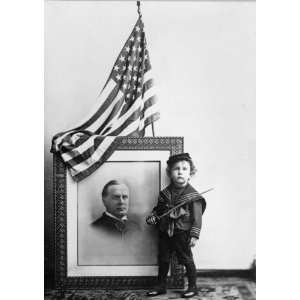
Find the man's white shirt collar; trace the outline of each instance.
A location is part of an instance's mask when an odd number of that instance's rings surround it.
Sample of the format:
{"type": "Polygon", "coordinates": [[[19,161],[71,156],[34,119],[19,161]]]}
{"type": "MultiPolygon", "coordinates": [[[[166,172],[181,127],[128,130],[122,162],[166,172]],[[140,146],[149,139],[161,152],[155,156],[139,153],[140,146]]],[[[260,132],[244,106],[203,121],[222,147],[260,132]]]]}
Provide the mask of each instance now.
{"type": "Polygon", "coordinates": [[[127,219],[128,219],[126,215],[121,218],[119,218],[106,211],[105,210],[105,214],[112,218],[113,218],[119,221],[123,221],[121,222],[127,221],[127,219]]]}

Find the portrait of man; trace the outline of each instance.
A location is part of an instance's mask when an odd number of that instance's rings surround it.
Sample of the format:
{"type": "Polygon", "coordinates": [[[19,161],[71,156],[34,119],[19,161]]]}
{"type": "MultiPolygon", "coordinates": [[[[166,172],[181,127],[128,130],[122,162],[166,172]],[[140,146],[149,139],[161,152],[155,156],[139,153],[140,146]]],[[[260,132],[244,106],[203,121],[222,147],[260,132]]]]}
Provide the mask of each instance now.
{"type": "Polygon", "coordinates": [[[116,180],[112,180],[105,184],[101,195],[103,203],[106,210],[101,217],[97,219],[91,224],[94,228],[105,231],[108,234],[113,236],[117,238],[125,238],[133,234],[137,231],[141,231],[140,225],[135,221],[128,219],[128,212],[129,208],[130,194],[128,186],[124,183],[120,182],[116,180]]]}
{"type": "Polygon", "coordinates": [[[108,266],[137,265],[156,265],[157,251],[155,230],[146,224],[145,217],[151,210],[156,200],[155,196],[160,185],[160,179],[157,175],[162,168],[157,161],[134,161],[134,155],[128,152],[124,153],[116,151],[113,155],[113,161],[109,160],[100,168],[75,188],[77,203],[68,202],[76,211],[70,218],[74,223],[71,228],[75,228],[74,237],[70,232],[69,237],[75,246],[74,261],[78,267],[89,266],[108,266]]]}

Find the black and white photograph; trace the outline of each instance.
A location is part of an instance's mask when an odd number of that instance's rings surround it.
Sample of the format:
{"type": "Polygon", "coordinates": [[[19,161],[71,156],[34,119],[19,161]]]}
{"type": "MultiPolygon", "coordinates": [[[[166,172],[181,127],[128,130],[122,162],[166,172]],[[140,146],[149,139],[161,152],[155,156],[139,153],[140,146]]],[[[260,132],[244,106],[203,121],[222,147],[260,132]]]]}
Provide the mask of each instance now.
{"type": "Polygon", "coordinates": [[[44,89],[44,265],[45,299],[187,299],[217,300],[221,299],[256,300],[256,288],[256,4],[255,0],[225,1],[128,1],[44,0],[44,89]]]}

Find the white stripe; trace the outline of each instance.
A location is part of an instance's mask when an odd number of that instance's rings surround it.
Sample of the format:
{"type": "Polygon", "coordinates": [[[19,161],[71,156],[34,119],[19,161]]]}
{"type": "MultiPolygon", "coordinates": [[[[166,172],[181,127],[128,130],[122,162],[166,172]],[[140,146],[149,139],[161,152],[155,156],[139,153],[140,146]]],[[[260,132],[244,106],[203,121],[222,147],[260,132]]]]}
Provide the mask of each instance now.
{"type": "Polygon", "coordinates": [[[144,113],[144,119],[145,119],[151,115],[159,111],[159,107],[157,103],[157,102],[155,103],[151,106],[146,109],[144,113]]]}
{"type": "Polygon", "coordinates": [[[148,81],[148,80],[153,78],[153,72],[151,68],[150,70],[145,73],[144,74],[144,80],[143,81],[144,83],[148,81]]]}
{"type": "Polygon", "coordinates": [[[138,119],[131,123],[125,128],[123,130],[119,135],[120,136],[126,136],[133,132],[139,128],[140,121],[139,117],[138,119]]]}
{"type": "Polygon", "coordinates": [[[155,95],[155,89],[156,88],[152,87],[150,89],[146,91],[143,98],[143,102],[141,102],[141,97],[137,98],[132,106],[122,117],[118,119],[118,115],[117,115],[111,120],[109,124],[106,125],[104,131],[107,127],[108,129],[111,125],[111,129],[104,135],[108,135],[119,127],[130,117],[133,112],[140,108],[143,109],[143,103],[151,97],[155,95]]]}
{"type": "Polygon", "coordinates": [[[72,167],[74,173],[72,174],[73,176],[87,169],[93,165],[97,162],[98,162],[105,152],[110,146],[116,138],[115,136],[108,136],[110,137],[105,137],[101,144],[98,147],[92,155],[91,157],[77,165],[73,166],[73,169],[72,167]]]}
{"type": "Polygon", "coordinates": [[[101,126],[110,114],[111,113],[113,109],[115,104],[123,97],[123,92],[120,90],[117,95],[116,97],[113,101],[108,107],[102,115],[92,124],[86,129],[94,132],[101,126]]]}
{"type": "MultiPolygon", "coordinates": [[[[141,99],[141,97],[139,97],[125,114],[120,117],[119,119],[115,118],[112,120],[111,121],[106,127],[109,128],[109,126],[113,126],[111,128],[105,135],[108,135],[115,130],[121,126],[131,115],[133,113],[138,109],[141,108],[142,110],[143,106],[143,102],[141,99]]],[[[119,135],[121,135],[120,133],[119,135]]]]}
{"type": "Polygon", "coordinates": [[[158,107],[157,105],[153,105],[149,107],[145,112],[144,118],[140,120],[139,118],[130,124],[119,133],[119,136],[124,136],[128,135],[133,132],[137,130],[137,129],[142,130],[144,127],[146,118],[158,112],[158,107]]]}
{"type": "Polygon", "coordinates": [[[148,99],[156,94],[154,86],[151,87],[151,88],[147,90],[144,94],[143,100],[145,103],[147,99],[148,101],[148,99]]]}
{"type": "Polygon", "coordinates": [[[83,152],[89,148],[94,145],[94,141],[97,137],[97,135],[93,135],[95,136],[92,136],[88,139],[82,144],[79,146],[68,152],[64,153],[61,155],[64,161],[66,162],[70,160],[75,156],[73,155],[72,157],[71,153],[78,153],[78,155],[82,154],[83,152]]]}
{"type": "MultiPolygon", "coordinates": [[[[103,128],[103,133],[107,128],[111,129],[104,134],[108,135],[115,130],[121,126],[128,118],[133,112],[139,108],[143,109],[143,106],[141,102],[141,97],[140,97],[135,100],[135,101],[132,107],[120,118],[119,119],[119,115],[121,111],[121,109],[120,109],[118,114],[116,114],[112,120],[103,128]]],[[[155,94],[155,89],[153,85],[149,90],[146,91],[143,98],[143,102],[144,102],[155,94]]],[[[152,72],[149,71],[144,74],[146,75],[147,73],[146,79],[148,79],[152,72]]],[[[99,127],[98,125],[97,128],[99,127]]]]}

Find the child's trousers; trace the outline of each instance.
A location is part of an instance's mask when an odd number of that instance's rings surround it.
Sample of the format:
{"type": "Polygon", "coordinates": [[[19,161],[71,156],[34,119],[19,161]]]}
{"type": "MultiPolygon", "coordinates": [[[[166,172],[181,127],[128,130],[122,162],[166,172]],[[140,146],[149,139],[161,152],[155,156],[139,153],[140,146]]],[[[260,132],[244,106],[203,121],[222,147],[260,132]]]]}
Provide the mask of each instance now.
{"type": "Polygon", "coordinates": [[[196,268],[194,263],[193,256],[190,245],[190,236],[188,231],[178,231],[170,238],[167,233],[161,232],[159,234],[159,258],[158,256],[159,264],[159,275],[158,277],[160,286],[166,286],[166,280],[170,262],[171,255],[174,250],[175,252],[179,263],[185,266],[188,279],[189,288],[194,288],[196,285],[196,268]]]}

